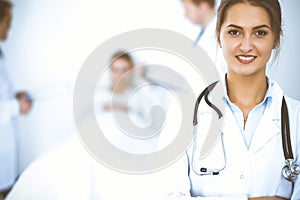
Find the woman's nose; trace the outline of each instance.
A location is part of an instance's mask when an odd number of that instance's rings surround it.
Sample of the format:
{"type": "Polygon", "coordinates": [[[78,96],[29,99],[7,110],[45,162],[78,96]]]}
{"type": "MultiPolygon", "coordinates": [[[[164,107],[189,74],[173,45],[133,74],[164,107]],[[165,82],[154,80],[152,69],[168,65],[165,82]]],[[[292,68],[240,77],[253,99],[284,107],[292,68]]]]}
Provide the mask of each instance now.
{"type": "Polygon", "coordinates": [[[241,43],[240,48],[243,52],[247,53],[252,51],[253,47],[253,42],[250,36],[246,36],[242,39],[241,43]]]}

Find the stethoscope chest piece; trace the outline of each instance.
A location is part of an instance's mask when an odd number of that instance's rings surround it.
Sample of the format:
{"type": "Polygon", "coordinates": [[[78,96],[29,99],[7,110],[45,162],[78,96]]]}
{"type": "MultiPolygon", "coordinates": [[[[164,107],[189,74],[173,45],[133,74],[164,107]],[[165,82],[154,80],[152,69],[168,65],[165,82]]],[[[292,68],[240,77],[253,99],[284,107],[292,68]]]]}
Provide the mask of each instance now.
{"type": "Polygon", "coordinates": [[[294,182],[299,174],[300,174],[300,169],[299,165],[296,164],[293,159],[288,159],[284,162],[286,162],[286,165],[283,167],[282,172],[284,178],[291,182],[294,182]]]}
{"type": "Polygon", "coordinates": [[[282,174],[285,179],[291,182],[294,182],[297,178],[297,177],[300,173],[300,168],[298,164],[294,161],[294,159],[291,142],[290,133],[289,120],[288,111],[286,103],[284,96],[282,100],[281,115],[281,121],[282,137],[282,141],[283,149],[285,160],[286,165],[282,168],[282,174]]]}

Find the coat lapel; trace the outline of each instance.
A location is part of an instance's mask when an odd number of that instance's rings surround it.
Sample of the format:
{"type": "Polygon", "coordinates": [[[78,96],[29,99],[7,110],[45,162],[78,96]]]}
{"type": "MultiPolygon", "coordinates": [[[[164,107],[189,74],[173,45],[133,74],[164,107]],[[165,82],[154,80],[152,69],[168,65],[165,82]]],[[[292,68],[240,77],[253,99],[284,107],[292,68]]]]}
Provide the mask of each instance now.
{"type": "Polygon", "coordinates": [[[280,122],[280,118],[278,119],[279,116],[272,115],[272,113],[270,109],[269,109],[265,111],[265,113],[259,123],[253,136],[250,147],[250,151],[254,152],[254,153],[258,151],[275,136],[279,134],[280,133],[280,129],[278,125],[278,122],[280,122]]]}
{"type": "Polygon", "coordinates": [[[224,134],[224,137],[225,141],[234,141],[234,144],[233,143],[229,145],[236,145],[234,146],[236,147],[234,148],[247,150],[247,148],[244,142],[243,136],[242,135],[240,131],[235,118],[232,112],[228,106],[226,106],[225,113],[226,113],[224,123],[222,130],[224,134]]]}
{"type": "Polygon", "coordinates": [[[281,107],[283,95],[283,91],[281,89],[278,84],[274,83],[272,93],[272,101],[269,107],[266,108],[265,112],[260,121],[256,129],[252,139],[250,147],[250,151],[254,152],[254,153],[258,151],[275,136],[279,134],[280,134],[280,129],[281,111],[281,107]]]}

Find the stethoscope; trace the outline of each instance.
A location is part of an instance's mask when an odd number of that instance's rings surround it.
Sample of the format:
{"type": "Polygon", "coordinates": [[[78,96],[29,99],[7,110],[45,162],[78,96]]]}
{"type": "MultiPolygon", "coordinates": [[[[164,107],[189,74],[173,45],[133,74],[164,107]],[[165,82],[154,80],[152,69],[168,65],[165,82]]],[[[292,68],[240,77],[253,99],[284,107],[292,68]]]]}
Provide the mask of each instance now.
{"type": "MultiPolygon", "coordinates": [[[[282,174],[285,179],[291,182],[294,182],[300,173],[300,168],[298,164],[294,160],[291,143],[290,136],[290,132],[288,112],[286,103],[284,95],[282,100],[281,115],[281,128],[282,138],[283,150],[285,158],[285,165],[282,169],[282,174]]],[[[191,163],[191,167],[195,174],[200,175],[219,175],[221,171],[226,168],[226,154],[224,144],[223,133],[220,133],[222,146],[224,162],[224,166],[217,169],[202,167],[197,171],[194,160],[197,143],[197,126],[198,122],[197,118],[198,108],[201,100],[204,96],[205,101],[208,105],[210,107],[219,115],[219,119],[223,117],[222,112],[213,104],[209,101],[208,96],[218,82],[218,80],[204,89],[198,97],[195,104],[193,120],[194,132],[194,143],[193,147],[191,163]]]]}

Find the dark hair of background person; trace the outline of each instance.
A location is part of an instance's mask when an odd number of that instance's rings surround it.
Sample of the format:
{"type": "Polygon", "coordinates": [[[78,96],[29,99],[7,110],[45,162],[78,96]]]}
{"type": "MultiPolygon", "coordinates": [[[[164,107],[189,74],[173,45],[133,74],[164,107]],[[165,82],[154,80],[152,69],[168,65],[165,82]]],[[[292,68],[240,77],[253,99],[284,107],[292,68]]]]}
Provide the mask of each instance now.
{"type": "Polygon", "coordinates": [[[216,7],[215,6],[215,0],[191,0],[191,2],[192,2],[196,5],[198,5],[202,2],[207,2],[210,6],[212,8],[216,7]]]}
{"type": "Polygon", "coordinates": [[[14,6],[13,5],[10,1],[4,0],[0,0],[0,22],[7,14],[8,9],[10,9],[14,6]]]}

